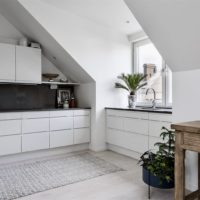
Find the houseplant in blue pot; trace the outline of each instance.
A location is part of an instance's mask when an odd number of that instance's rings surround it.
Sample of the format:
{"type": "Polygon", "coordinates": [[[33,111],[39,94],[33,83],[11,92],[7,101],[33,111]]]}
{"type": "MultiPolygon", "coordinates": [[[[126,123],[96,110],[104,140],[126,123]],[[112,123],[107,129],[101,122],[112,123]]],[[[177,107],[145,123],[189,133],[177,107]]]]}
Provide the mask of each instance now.
{"type": "Polygon", "coordinates": [[[174,188],[174,162],[175,138],[174,131],[163,127],[160,136],[161,137],[163,142],[159,142],[154,145],[158,147],[158,149],[155,153],[151,150],[144,153],[140,158],[139,162],[143,168],[143,181],[150,186],[162,189],[169,189],[174,188]]]}

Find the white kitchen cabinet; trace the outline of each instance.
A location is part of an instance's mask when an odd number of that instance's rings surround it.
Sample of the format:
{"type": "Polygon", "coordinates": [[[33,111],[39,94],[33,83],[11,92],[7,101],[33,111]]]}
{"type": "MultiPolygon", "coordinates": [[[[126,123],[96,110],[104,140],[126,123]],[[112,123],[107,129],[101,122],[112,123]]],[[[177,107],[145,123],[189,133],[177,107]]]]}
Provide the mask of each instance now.
{"type": "Polygon", "coordinates": [[[19,153],[21,152],[21,135],[14,135],[12,136],[6,136],[0,137],[0,156],[19,153]]]}
{"type": "Polygon", "coordinates": [[[0,122],[0,136],[6,135],[10,135],[21,134],[21,120],[3,120],[1,121],[0,122]]]}
{"type": "Polygon", "coordinates": [[[63,146],[73,145],[73,130],[62,130],[58,131],[51,131],[50,136],[50,148],[62,147],[63,146]]]}
{"type": "Polygon", "coordinates": [[[28,47],[20,46],[16,46],[16,82],[35,83],[41,83],[41,71],[42,67],[41,60],[41,49],[32,48],[28,47]]]}
{"type": "Polygon", "coordinates": [[[48,149],[49,147],[49,132],[45,132],[41,133],[37,133],[29,134],[22,135],[22,152],[33,151],[37,150],[48,149]]]}
{"type": "Polygon", "coordinates": [[[90,117],[88,116],[74,116],[74,128],[85,128],[90,127],[90,117]]]}
{"type": "Polygon", "coordinates": [[[74,144],[78,144],[91,142],[90,141],[90,129],[88,128],[83,128],[79,129],[74,129],[74,144]]]}
{"type": "Polygon", "coordinates": [[[90,114],[90,110],[74,110],[74,116],[89,116],[90,114]]]}
{"type": "Polygon", "coordinates": [[[6,44],[0,44],[0,81],[3,82],[11,82],[15,81],[15,47],[14,45],[6,44]]]}
{"type": "Polygon", "coordinates": [[[107,119],[107,127],[110,128],[114,129],[123,130],[124,128],[124,118],[120,117],[112,116],[108,116],[107,119]]]}
{"type": "Polygon", "coordinates": [[[49,118],[39,118],[37,119],[23,119],[22,122],[22,133],[27,134],[25,133],[44,132],[49,132],[49,118]]]}
{"type": "Polygon", "coordinates": [[[59,130],[73,129],[73,117],[59,117],[55,118],[50,118],[50,131],[59,130]]]}
{"type": "Polygon", "coordinates": [[[61,111],[50,111],[50,117],[72,117],[73,115],[73,111],[71,110],[63,110],[61,111]]]}

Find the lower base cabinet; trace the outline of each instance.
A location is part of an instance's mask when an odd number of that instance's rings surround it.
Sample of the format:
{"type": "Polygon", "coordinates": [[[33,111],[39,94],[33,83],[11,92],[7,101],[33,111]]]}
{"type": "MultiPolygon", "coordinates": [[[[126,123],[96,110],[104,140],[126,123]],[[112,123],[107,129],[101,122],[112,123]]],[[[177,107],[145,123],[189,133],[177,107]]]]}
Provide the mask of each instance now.
{"type": "Polygon", "coordinates": [[[22,152],[25,152],[37,150],[48,149],[49,147],[49,132],[44,132],[40,133],[26,134],[22,135],[22,152]]]}
{"type": "Polygon", "coordinates": [[[59,131],[54,131],[50,132],[50,148],[53,148],[66,146],[73,145],[73,130],[63,130],[59,131]]]}
{"type": "Polygon", "coordinates": [[[90,142],[90,129],[88,128],[83,128],[79,129],[74,129],[74,144],[79,144],[86,143],[90,142]]]}
{"type": "Polygon", "coordinates": [[[0,156],[5,155],[20,153],[21,151],[21,136],[19,135],[14,135],[12,136],[8,136],[0,137],[0,156]]]}

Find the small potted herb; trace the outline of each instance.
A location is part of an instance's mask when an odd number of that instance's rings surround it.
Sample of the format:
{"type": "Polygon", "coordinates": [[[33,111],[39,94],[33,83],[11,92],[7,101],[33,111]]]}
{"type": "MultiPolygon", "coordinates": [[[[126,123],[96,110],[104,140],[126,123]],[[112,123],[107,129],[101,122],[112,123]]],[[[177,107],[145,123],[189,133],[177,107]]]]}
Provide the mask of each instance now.
{"type": "Polygon", "coordinates": [[[135,108],[136,104],[136,92],[141,88],[148,84],[145,81],[146,75],[139,73],[132,74],[128,74],[126,75],[122,73],[121,75],[117,77],[119,79],[123,81],[124,83],[124,84],[117,82],[115,83],[115,87],[118,88],[124,89],[128,91],[129,92],[128,99],[129,107],[131,108],[135,108]]]}
{"type": "Polygon", "coordinates": [[[154,152],[150,150],[150,151],[145,152],[140,158],[139,162],[140,164],[143,168],[143,181],[147,184],[153,187],[164,189],[167,189],[174,188],[174,160],[175,140],[175,136],[174,131],[168,129],[164,127],[162,129],[163,132],[160,135],[161,139],[162,137],[163,142],[155,143],[157,144],[153,145],[158,147],[158,151],[154,152]]]}

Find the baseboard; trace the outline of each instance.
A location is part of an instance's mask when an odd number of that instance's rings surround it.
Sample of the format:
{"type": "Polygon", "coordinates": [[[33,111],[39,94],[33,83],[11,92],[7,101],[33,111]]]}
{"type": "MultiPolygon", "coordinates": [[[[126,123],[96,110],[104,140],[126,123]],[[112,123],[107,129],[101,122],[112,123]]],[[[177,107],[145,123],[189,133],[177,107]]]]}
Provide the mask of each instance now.
{"type": "Polygon", "coordinates": [[[107,144],[107,149],[118,153],[124,155],[128,156],[135,159],[139,160],[139,159],[141,155],[140,153],[127,149],[114,145],[111,144],[107,144]]]}
{"type": "Polygon", "coordinates": [[[75,145],[61,148],[57,148],[45,150],[34,151],[32,152],[21,153],[13,155],[5,156],[0,157],[0,162],[1,164],[5,164],[9,163],[18,162],[26,160],[28,160],[45,157],[51,156],[55,156],[60,154],[64,154],[81,151],[85,150],[89,150],[89,144],[81,144],[79,145],[75,145]]]}

